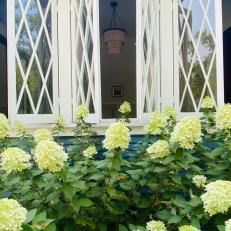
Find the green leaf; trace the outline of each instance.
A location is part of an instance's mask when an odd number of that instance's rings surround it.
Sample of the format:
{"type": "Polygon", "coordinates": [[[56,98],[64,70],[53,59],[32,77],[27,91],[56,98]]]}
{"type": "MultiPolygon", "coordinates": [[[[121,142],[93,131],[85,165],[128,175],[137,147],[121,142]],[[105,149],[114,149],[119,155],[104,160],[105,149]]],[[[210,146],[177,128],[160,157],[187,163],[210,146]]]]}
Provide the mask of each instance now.
{"type": "Polygon", "coordinates": [[[221,225],[217,225],[217,229],[220,231],[225,231],[225,226],[221,225]]]}
{"type": "Polygon", "coordinates": [[[30,223],[35,217],[36,213],[37,213],[37,209],[34,209],[30,210],[27,214],[27,215],[25,223],[26,224],[30,223]]]}
{"type": "Polygon", "coordinates": [[[213,150],[212,151],[211,153],[210,151],[210,157],[216,157],[220,155],[224,152],[224,147],[218,146],[220,147],[218,147],[213,150]]]}
{"type": "Polygon", "coordinates": [[[34,221],[33,219],[33,223],[36,223],[41,221],[45,221],[46,219],[46,215],[47,217],[46,211],[44,211],[36,215],[34,221]]]}
{"type": "Polygon", "coordinates": [[[156,216],[157,214],[157,218],[158,217],[163,220],[167,221],[170,219],[168,218],[172,216],[172,215],[170,211],[168,210],[162,210],[164,211],[157,212],[156,216]]]}
{"type": "Polygon", "coordinates": [[[176,216],[172,216],[168,221],[168,224],[176,224],[180,222],[181,221],[181,217],[177,215],[174,215],[176,216]]]}
{"type": "Polygon", "coordinates": [[[192,217],[191,222],[192,226],[197,227],[195,228],[200,229],[200,220],[198,218],[194,217],[192,217]]]}
{"type": "Polygon", "coordinates": [[[186,208],[187,206],[187,204],[184,198],[185,197],[179,196],[175,196],[177,197],[173,200],[172,201],[176,206],[182,208],[186,208]]]}
{"type": "Polygon", "coordinates": [[[53,222],[52,224],[50,224],[43,230],[46,231],[56,231],[56,226],[53,222]]]}
{"type": "Polygon", "coordinates": [[[192,207],[196,207],[202,204],[202,202],[200,198],[198,197],[193,198],[191,201],[190,200],[188,204],[192,206],[192,207]]]}
{"type": "Polygon", "coordinates": [[[124,226],[120,224],[119,225],[118,230],[121,231],[128,231],[128,229],[124,226]]]}
{"type": "Polygon", "coordinates": [[[78,198],[79,205],[82,207],[90,207],[95,203],[93,201],[87,198],[80,198],[79,200],[78,198]]]}
{"type": "Polygon", "coordinates": [[[72,185],[68,184],[64,184],[62,189],[66,198],[71,200],[75,195],[76,193],[76,187],[75,189],[72,185]]]}
{"type": "Polygon", "coordinates": [[[169,155],[171,156],[166,157],[163,162],[164,165],[166,165],[171,162],[175,159],[175,156],[173,155],[169,155]]]}

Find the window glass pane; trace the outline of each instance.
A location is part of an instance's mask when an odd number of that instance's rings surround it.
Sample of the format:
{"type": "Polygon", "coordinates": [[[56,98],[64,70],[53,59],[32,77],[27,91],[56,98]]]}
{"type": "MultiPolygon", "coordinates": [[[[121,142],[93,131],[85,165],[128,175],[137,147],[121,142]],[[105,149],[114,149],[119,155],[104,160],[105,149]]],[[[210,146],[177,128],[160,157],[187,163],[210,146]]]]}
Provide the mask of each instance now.
{"type": "Polygon", "coordinates": [[[223,52],[224,50],[224,78],[225,98],[225,102],[227,103],[231,103],[231,93],[230,89],[231,83],[231,67],[230,63],[231,59],[231,12],[231,1],[229,0],[222,0],[223,7],[222,5],[223,13],[223,41],[224,47],[223,52]]]}
{"type": "Polygon", "coordinates": [[[213,97],[216,101],[217,97],[216,68],[215,32],[215,0],[205,0],[201,1],[197,0],[178,0],[179,6],[179,37],[180,81],[180,104],[182,112],[196,112],[200,111],[200,103],[205,96],[213,97]]]}
{"type": "Polygon", "coordinates": [[[6,0],[1,0],[0,3],[0,57],[1,55],[0,62],[0,108],[0,113],[3,113],[7,115],[8,108],[7,107],[7,31],[6,12],[6,0]]]}
{"type": "Polygon", "coordinates": [[[105,0],[100,0],[100,29],[101,35],[100,39],[101,43],[101,72],[102,106],[102,115],[103,119],[114,118],[118,117],[118,111],[119,105],[128,100],[132,106],[132,112],[130,115],[131,118],[136,118],[136,1],[132,0],[117,0],[118,5],[116,8],[116,14],[113,21],[111,21],[113,9],[110,5],[111,1],[105,0]],[[126,36],[125,34],[123,30],[126,30],[126,36]]]}
{"type": "Polygon", "coordinates": [[[53,79],[52,70],[53,66],[52,53],[52,30],[51,7],[51,0],[33,0],[29,1],[15,0],[15,18],[16,28],[15,35],[17,39],[16,49],[17,47],[16,56],[16,77],[17,105],[19,114],[52,114],[53,110],[53,79]],[[26,13],[26,17],[22,19],[22,13],[26,13]],[[44,19],[45,23],[41,24],[44,19]]]}

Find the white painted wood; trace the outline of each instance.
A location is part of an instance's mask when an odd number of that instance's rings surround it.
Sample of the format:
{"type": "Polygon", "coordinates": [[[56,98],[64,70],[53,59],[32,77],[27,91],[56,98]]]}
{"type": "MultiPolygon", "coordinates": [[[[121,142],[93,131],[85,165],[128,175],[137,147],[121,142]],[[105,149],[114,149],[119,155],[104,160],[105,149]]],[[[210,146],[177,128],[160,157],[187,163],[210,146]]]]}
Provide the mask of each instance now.
{"type": "Polygon", "coordinates": [[[16,106],[15,108],[16,102],[16,80],[15,75],[16,77],[15,58],[15,19],[14,21],[15,15],[14,0],[8,0],[7,3],[7,35],[8,41],[7,46],[7,50],[8,80],[8,117],[11,123],[14,123],[16,115],[16,106]]]}
{"type": "Polygon", "coordinates": [[[37,37],[35,41],[33,40],[32,35],[27,18],[28,12],[31,2],[31,0],[27,1],[24,8],[21,0],[19,2],[21,12],[21,18],[17,32],[15,35],[15,7],[16,1],[10,0],[7,5],[8,10],[7,14],[8,26],[8,64],[9,98],[9,110],[10,120],[12,123],[16,120],[21,120],[28,124],[34,121],[37,123],[46,123],[49,121],[54,120],[54,116],[58,113],[58,76],[57,53],[57,29],[56,0],[49,0],[45,12],[42,9],[39,0],[36,6],[41,20],[41,24],[39,28],[37,37]],[[18,51],[17,46],[23,26],[26,28],[26,33],[27,33],[32,53],[26,72],[24,71],[18,51]],[[40,92],[37,105],[34,105],[28,83],[28,79],[33,62],[36,62],[41,80],[40,92]],[[45,34],[48,46],[50,50],[50,55],[51,55],[46,73],[44,73],[40,64],[37,51],[42,34],[43,33],[45,34]],[[19,114],[19,107],[25,91],[27,93],[33,112],[27,115],[19,114]],[[51,114],[39,114],[39,109],[44,95],[46,95],[51,109],[51,114]],[[18,64],[20,73],[22,77],[23,84],[17,100],[16,91],[16,61],[18,64]],[[53,104],[46,84],[52,69],[53,87],[53,104]],[[52,29],[52,41],[50,39],[46,21],[50,11],[51,11],[52,29]]]}
{"type": "Polygon", "coordinates": [[[71,42],[71,17],[70,6],[71,2],[69,0],[63,1],[64,0],[59,0],[58,5],[58,40],[59,62],[59,104],[60,114],[65,118],[65,124],[71,124],[72,122],[73,109],[72,100],[72,89],[71,66],[71,49],[72,51],[71,42]]]}
{"type": "Polygon", "coordinates": [[[217,76],[217,106],[219,107],[223,105],[224,103],[224,62],[223,57],[224,59],[223,52],[223,32],[222,13],[222,0],[217,0],[215,1],[215,5],[216,13],[215,11],[216,19],[216,38],[217,42],[216,51],[216,56],[217,76]]]}
{"type": "Polygon", "coordinates": [[[71,21],[72,25],[72,72],[73,94],[73,113],[77,106],[81,104],[86,104],[89,108],[92,101],[93,109],[86,121],[94,123],[98,122],[100,118],[101,109],[100,108],[101,101],[100,82],[100,63],[99,56],[100,52],[99,37],[100,36],[99,29],[99,1],[83,0],[71,0],[72,14],[71,21]],[[84,81],[85,83],[85,90],[84,87],[84,81]]]}
{"type": "MultiPolygon", "coordinates": [[[[174,94],[178,95],[177,101],[179,105],[175,105],[178,111],[183,111],[183,106],[184,100],[186,96],[186,92],[188,91],[193,105],[193,109],[191,109],[190,113],[193,112],[200,113],[200,106],[203,99],[207,94],[213,98],[217,98],[217,103],[219,107],[224,101],[224,94],[223,71],[223,53],[222,30],[222,12],[221,8],[222,2],[221,0],[210,0],[202,1],[190,0],[188,5],[186,9],[181,0],[176,1],[174,0],[175,10],[178,14],[178,18],[180,16],[184,19],[185,23],[182,29],[182,33],[180,37],[179,42],[178,40],[178,36],[175,36],[175,41],[178,41],[178,54],[179,69],[181,69],[186,84],[181,99],[179,98],[179,73],[174,79],[178,78],[175,82],[175,88],[178,92],[174,94]],[[212,50],[212,57],[207,71],[203,63],[203,58],[201,54],[201,38],[205,30],[205,28],[207,24],[206,30],[210,35],[214,43],[214,50],[212,50]],[[197,61],[201,69],[202,75],[204,79],[204,83],[202,91],[199,99],[199,103],[197,105],[190,82],[194,75],[193,67],[197,61]],[[188,73],[186,73],[183,62],[184,61],[181,55],[181,47],[184,41],[185,35],[186,33],[194,51],[188,73]],[[201,22],[197,22],[201,26],[198,30],[198,39],[195,39],[195,31],[192,31],[191,24],[190,20],[195,20],[197,16],[195,10],[196,5],[203,15],[201,22]],[[216,59],[216,71],[217,91],[216,96],[212,90],[212,88],[210,81],[210,76],[212,75],[213,67],[216,59]],[[215,14],[215,20],[216,26],[215,31],[212,29],[211,14],[215,14]],[[215,12],[209,12],[211,9],[213,3],[215,12]],[[208,92],[210,93],[206,93],[206,89],[208,92]],[[175,5],[178,4],[178,7],[175,5]],[[192,10],[194,6],[194,10],[192,10]]],[[[179,19],[175,16],[174,19],[174,31],[179,31],[178,22],[179,19]]]]}
{"type": "Polygon", "coordinates": [[[172,0],[161,0],[160,3],[161,10],[160,13],[160,43],[161,65],[161,86],[160,84],[161,92],[161,110],[163,110],[165,106],[173,106],[174,104],[174,54],[173,23],[173,5],[172,0]]]}
{"type": "Polygon", "coordinates": [[[137,56],[138,64],[137,71],[138,81],[137,81],[139,89],[138,90],[138,114],[140,121],[147,121],[149,117],[151,112],[155,110],[160,110],[160,60],[159,39],[159,35],[160,25],[159,21],[160,13],[160,0],[144,0],[138,1],[137,8],[138,6],[137,19],[137,37],[138,35],[137,43],[137,56]]]}

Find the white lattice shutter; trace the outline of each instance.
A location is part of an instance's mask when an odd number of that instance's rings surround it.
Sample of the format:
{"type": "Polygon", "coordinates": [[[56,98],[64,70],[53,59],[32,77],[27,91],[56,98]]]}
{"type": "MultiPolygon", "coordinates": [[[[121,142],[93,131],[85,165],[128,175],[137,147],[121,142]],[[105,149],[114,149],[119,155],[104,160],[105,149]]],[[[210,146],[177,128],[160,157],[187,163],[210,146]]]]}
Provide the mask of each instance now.
{"type": "Polygon", "coordinates": [[[178,43],[179,78],[176,88],[179,95],[179,111],[184,112],[200,112],[201,102],[205,96],[209,96],[215,99],[218,105],[222,104],[224,100],[223,76],[222,33],[222,13],[221,8],[222,0],[177,0],[175,4],[177,4],[178,16],[178,28],[179,32],[178,43]]]}
{"type": "Polygon", "coordinates": [[[58,111],[58,102],[57,45],[56,29],[57,25],[56,18],[56,0],[50,0],[45,1],[41,0],[30,0],[26,1],[22,0],[9,0],[8,3],[8,72],[9,85],[9,114],[11,121],[20,120],[28,124],[39,123],[48,123],[53,121],[55,115],[58,111]]]}
{"type": "Polygon", "coordinates": [[[72,68],[73,92],[73,105],[74,111],[77,106],[81,104],[85,104],[89,107],[90,115],[87,121],[95,123],[99,121],[100,115],[100,88],[99,65],[100,61],[99,36],[99,5],[98,1],[86,0],[72,0],[72,61],[73,59],[72,68]]]}
{"type": "Polygon", "coordinates": [[[138,49],[137,53],[138,57],[139,77],[138,79],[140,88],[139,90],[140,94],[140,98],[138,108],[139,108],[141,120],[145,120],[149,117],[150,113],[156,110],[160,110],[160,78],[159,45],[159,21],[160,11],[159,0],[141,0],[138,7],[139,13],[138,17],[140,21],[139,20],[138,33],[138,49]]]}

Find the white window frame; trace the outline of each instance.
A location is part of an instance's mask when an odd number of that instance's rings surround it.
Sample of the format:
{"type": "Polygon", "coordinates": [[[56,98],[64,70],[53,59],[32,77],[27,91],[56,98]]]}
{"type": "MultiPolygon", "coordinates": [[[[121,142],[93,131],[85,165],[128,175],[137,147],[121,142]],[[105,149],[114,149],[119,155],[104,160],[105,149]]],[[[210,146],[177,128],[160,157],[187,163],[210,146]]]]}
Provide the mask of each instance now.
{"type": "MultiPolygon", "coordinates": [[[[215,38],[216,65],[216,69],[217,91],[217,107],[223,106],[224,102],[224,78],[223,55],[223,35],[222,12],[222,0],[215,0],[215,34],[215,38]]],[[[178,0],[173,0],[173,29],[174,37],[173,41],[174,45],[174,86],[175,98],[174,107],[178,115],[179,119],[189,115],[201,115],[202,113],[198,111],[194,112],[181,112],[180,105],[180,84],[179,79],[180,75],[179,52],[179,42],[178,38],[179,28],[178,19],[179,21],[178,8],[178,0]]]]}
{"type": "MultiPolygon", "coordinates": [[[[9,115],[10,121],[20,120],[28,124],[53,123],[55,114],[60,114],[64,116],[66,127],[73,127],[73,117],[75,106],[75,100],[73,100],[73,92],[72,87],[73,83],[72,68],[72,56],[71,52],[72,48],[72,27],[71,23],[72,7],[71,2],[74,0],[52,0],[58,3],[53,5],[53,11],[57,13],[57,27],[58,39],[53,39],[53,45],[57,48],[54,54],[54,76],[58,85],[54,93],[57,97],[54,97],[56,108],[54,115],[16,115],[15,107],[16,101],[16,90],[11,86],[16,86],[16,74],[15,63],[15,47],[14,38],[15,24],[14,0],[7,0],[7,7],[8,29],[8,59],[9,111],[9,115]]],[[[159,105],[156,109],[162,111],[166,105],[174,106],[177,112],[179,112],[179,76],[178,51],[178,9],[177,0],[160,0],[160,11],[159,50],[160,54],[159,67],[160,68],[159,81],[156,85],[159,97],[159,105]]],[[[132,125],[137,126],[144,124],[149,119],[150,113],[142,113],[141,99],[142,97],[141,49],[141,41],[140,33],[142,28],[141,17],[141,5],[144,0],[137,0],[136,7],[136,18],[137,22],[136,29],[137,38],[136,55],[137,55],[136,74],[137,114],[137,118],[132,119],[132,125]]],[[[216,0],[216,24],[217,44],[216,48],[217,52],[217,81],[217,88],[218,106],[222,105],[224,101],[223,64],[222,20],[222,4],[221,0],[216,0]]],[[[88,118],[88,121],[95,123],[100,126],[116,121],[113,119],[102,119],[101,84],[100,61],[100,36],[94,40],[94,45],[97,52],[94,52],[94,57],[96,61],[96,85],[98,98],[97,105],[96,116],[88,118]]],[[[94,29],[96,34],[100,35],[99,18],[99,0],[94,0],[93,6],[94,22],[94,29]]],[[[185,116],[184,112],[179,115],[185,116]]]]}
{"type": "MultiPolygon", "coordinates": [[[[7,0],[7,36],[8,42],[7,47],[8,59],[7,57],[8,65],[8,109],[9,119],[12,124],[17,120],[21,121],[27,124],[36,124],[53,123],[56,115],[58,114],[58,69],[57,38],[56,36],[57,32],[56,24],[57,26],[57,4],[56,0],[51,0],[52,34],[52,51],[53,55],[52,59],[53,59],[52,63],[53,81],[53,114],[18,114],[17,111],[16,80],[16,47],[17,41],[16,43],[15,28],[15,0],[7,0]]],[[[26,17],[26,13],[24,11],[21,18],[26,17]]]]}

